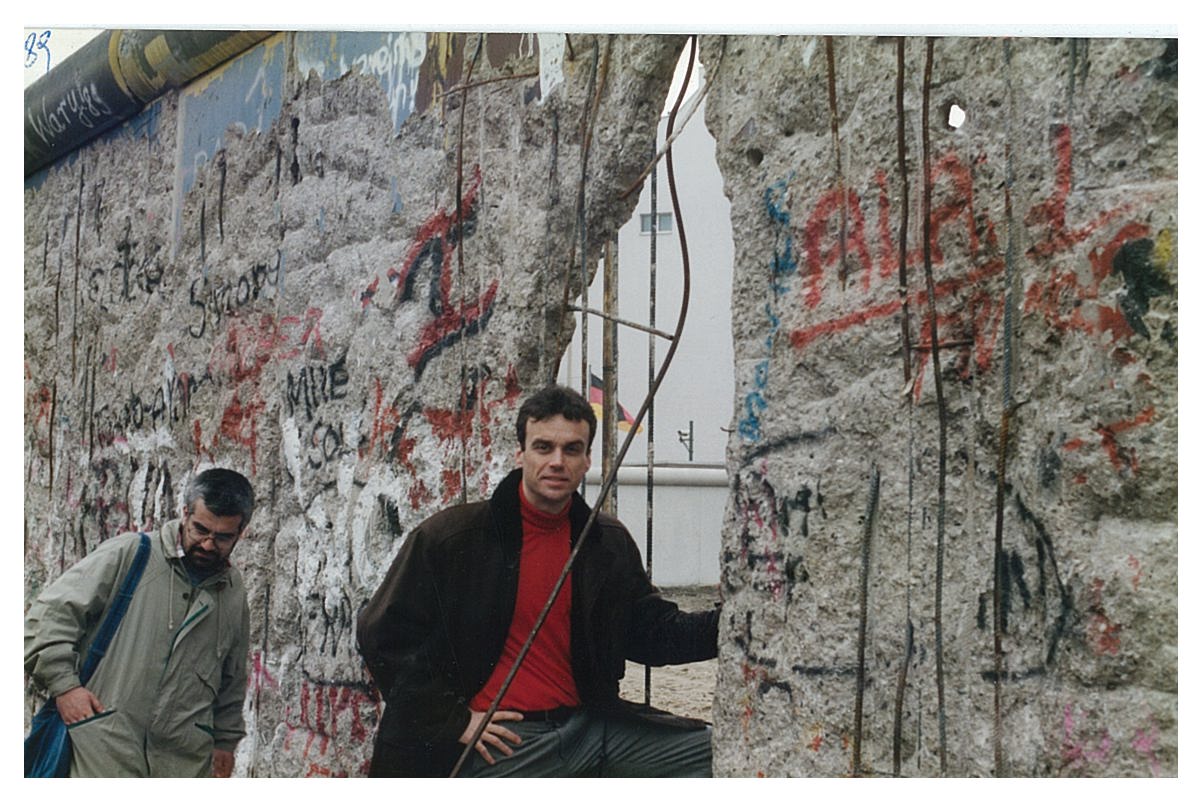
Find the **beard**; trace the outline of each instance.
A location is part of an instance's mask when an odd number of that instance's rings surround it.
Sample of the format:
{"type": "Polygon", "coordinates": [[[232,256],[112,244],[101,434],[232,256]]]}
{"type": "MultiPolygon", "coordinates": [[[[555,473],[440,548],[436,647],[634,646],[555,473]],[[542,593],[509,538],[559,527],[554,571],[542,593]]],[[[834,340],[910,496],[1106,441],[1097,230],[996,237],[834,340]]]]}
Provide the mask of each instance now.
{"type": "Polygon", "coordinates": [[[188,565],[195,571],[206,574],[210,574],[219,570],[224,562],[224,558],[216,551],[206,551],[197,544],[188,549],[185,554],[188,565]]]}

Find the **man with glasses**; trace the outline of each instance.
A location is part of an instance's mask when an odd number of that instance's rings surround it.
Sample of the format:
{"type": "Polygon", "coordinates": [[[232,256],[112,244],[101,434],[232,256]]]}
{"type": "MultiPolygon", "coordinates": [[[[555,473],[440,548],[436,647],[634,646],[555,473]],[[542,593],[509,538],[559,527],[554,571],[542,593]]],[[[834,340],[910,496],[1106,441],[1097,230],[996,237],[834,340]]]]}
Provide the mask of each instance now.
{"type": "Polygon", "coordinates": [[[135,556],[141,536],[133,532],[108,539],[43,590],[25,617],[25,670],[37,686],[52,696],[69,731],[72,747],[71,777],[230,777],[236,745],[245,734],[242,709],[245,692],[249,615],[242,575],[228,560],[255,510],[254,490],[244,476],[228,469],[210,469],[194,477],[185,495],[182,519],[170,521],[151,537],[150,556],[120,626],[87,686],[80,685],[78,669],[135,556]]]}

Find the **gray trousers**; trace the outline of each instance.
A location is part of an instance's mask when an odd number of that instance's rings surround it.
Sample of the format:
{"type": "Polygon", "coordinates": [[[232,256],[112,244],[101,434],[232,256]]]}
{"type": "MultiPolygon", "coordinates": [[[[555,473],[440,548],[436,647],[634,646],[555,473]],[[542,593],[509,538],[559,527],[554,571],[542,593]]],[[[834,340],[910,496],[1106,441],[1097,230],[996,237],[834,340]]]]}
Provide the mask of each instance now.
{"type": "Polygon", "coordinates": [[[459,773],[463,777],[711,777],[711,727],[695,730],[668,727],[634,719],[614,719],[581,709],[562,722],[540,721],[507,722],[503,724],[521,737],[522,743],[513,747],[513,756],[506,756],[489,747],[497,764],[489,766],[477,752],[472,752],[459,773]]]}

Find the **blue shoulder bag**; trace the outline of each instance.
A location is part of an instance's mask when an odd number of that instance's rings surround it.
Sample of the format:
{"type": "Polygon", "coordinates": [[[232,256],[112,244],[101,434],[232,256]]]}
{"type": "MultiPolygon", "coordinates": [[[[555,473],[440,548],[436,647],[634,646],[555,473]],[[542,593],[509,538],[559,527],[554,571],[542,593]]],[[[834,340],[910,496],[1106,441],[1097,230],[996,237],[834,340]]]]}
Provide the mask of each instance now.
{"type": "MultiPolygon", "coordinates": [[[[55,698],[50,698],[33,718],[29,735],[25,740],[25,778],[68,777],[72,753],[67,727],[59,715],[55,698]]],[[[141,539],[133,562],[112,605],[107,612],[80,671],[80,684],[85,685],[92,676],[115,634],[125,613],[148,560],[151,538],[145,533],[140,533],[141,539]]]]}

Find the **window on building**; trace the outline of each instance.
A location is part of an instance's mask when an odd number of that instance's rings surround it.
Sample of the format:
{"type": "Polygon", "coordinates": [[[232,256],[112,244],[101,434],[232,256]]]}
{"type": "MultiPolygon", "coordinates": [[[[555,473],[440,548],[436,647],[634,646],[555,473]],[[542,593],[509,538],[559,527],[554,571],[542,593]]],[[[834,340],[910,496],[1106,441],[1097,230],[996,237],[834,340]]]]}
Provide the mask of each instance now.
{"type": "MultiPolygon", "coordinates": [[[[671,213],[658,213],[658,233],[670,233],[673,229],[673,218],[671,213]]],[[[640,214],[641,233],[649,235],[652,231],[653,214],[640,214]]]]}

